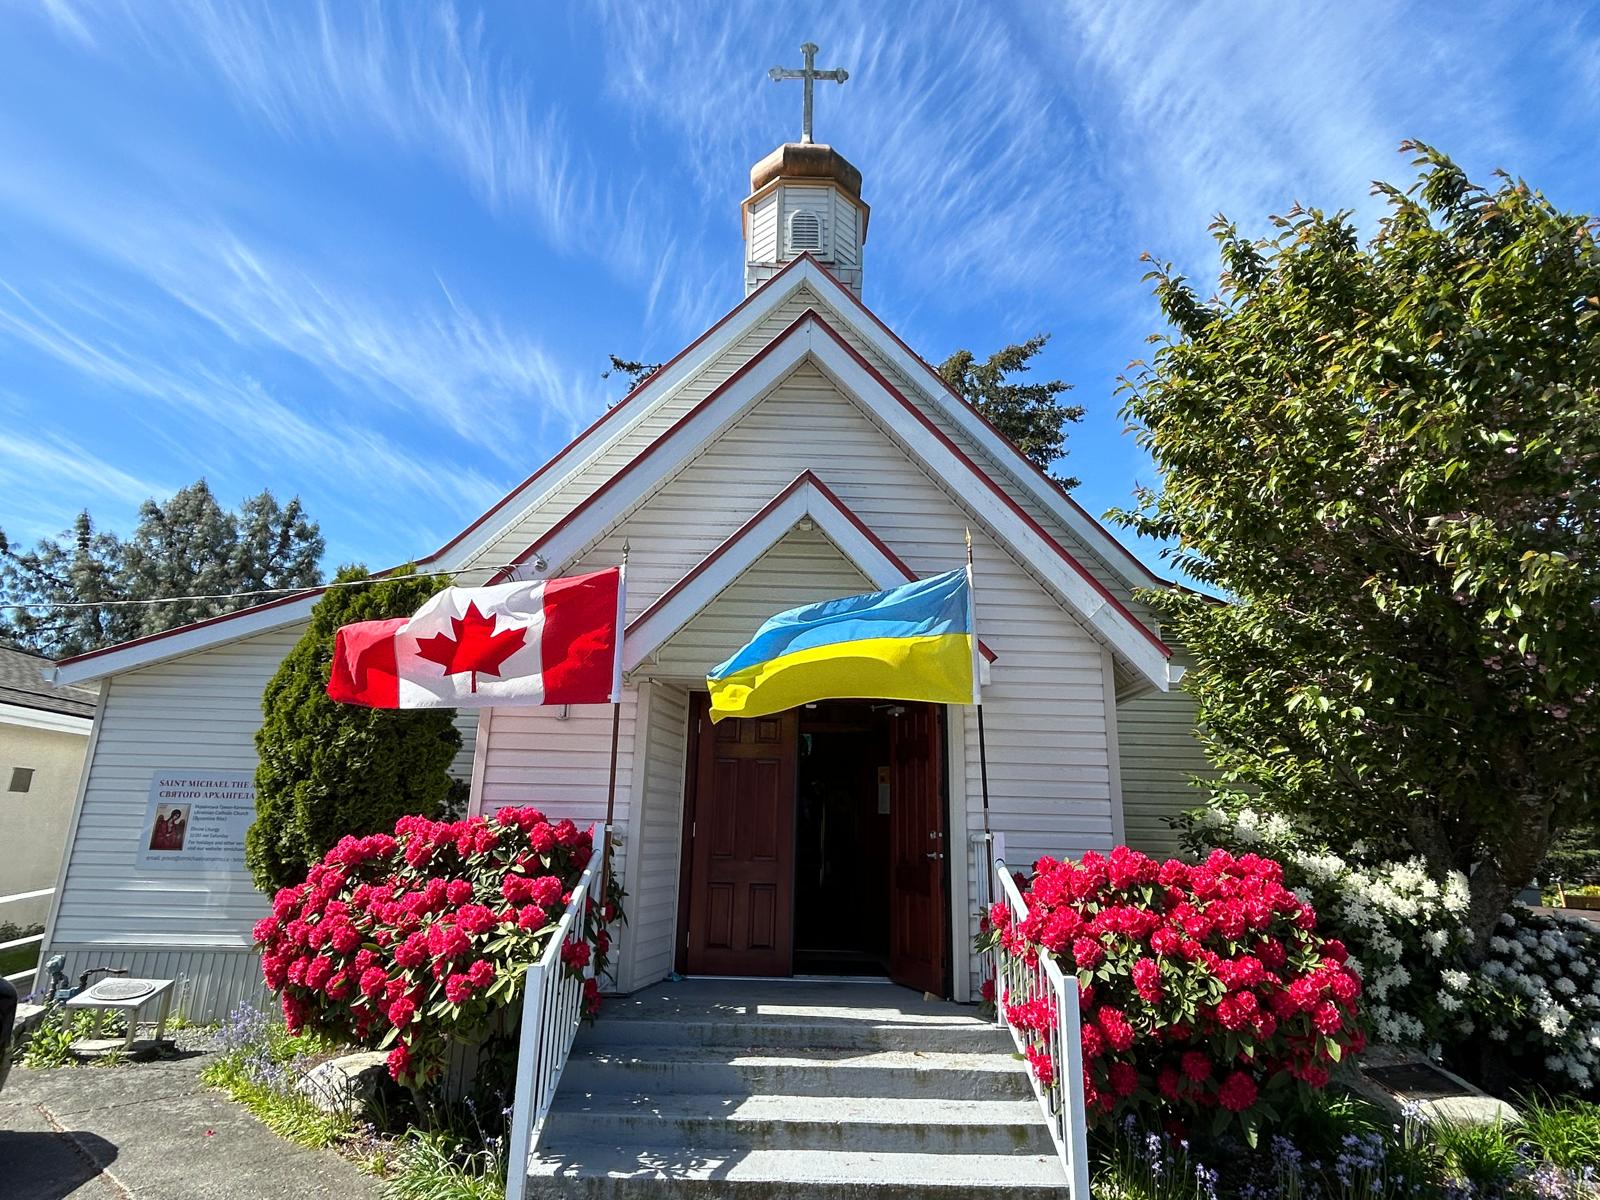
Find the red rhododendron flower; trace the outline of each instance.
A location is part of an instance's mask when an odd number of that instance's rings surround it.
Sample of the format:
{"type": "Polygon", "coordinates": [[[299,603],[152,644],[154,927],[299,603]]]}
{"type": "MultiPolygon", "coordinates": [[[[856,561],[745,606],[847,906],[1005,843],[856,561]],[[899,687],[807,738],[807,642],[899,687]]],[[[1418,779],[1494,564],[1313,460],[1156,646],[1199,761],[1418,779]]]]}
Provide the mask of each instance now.
{"type": "Polygon", "coordinates": [[[1258,1087],[1248,1074],[1236,1071],[1227,1078],[1219,1089],[1217,1095],[1218,1103],[1230,1112],[1239,1113],[1248,1109],[1255,1103],[1258,1093],[1258,1087]]]}
{"type": "Polygon", "coordinates": [[[1053,1084],[1055,1077],[1055,1071],[1054,1064],[1048,1052],[1039,1047],[1029,1046],[1025,1053],[1026,1059],[1035,1077],[1042,1084],[1047,1087],[1053,1084]]]}
{"type": "Polygon", "coordinates": [[[1197,1081],[1203,1081],[1211,1075],[1212,1063],[1210,1057],[1206,1054],[1196,1050],[1191,1050],[1183,1053],[1180,1060],[1181,1070],[1185,1077],[1197,1081]]]}
{"type": "MultiPolygon", "coordinates": [[[[1354,1054],[1366,1042],[1357,1029],[1360,980],[1343,965],[1347,951],[1317,935],[1315,913],[1284,886],[1281,865],[1262,855],[1213,852],[1201,864],[1162,863],[1121,847],[1106,855],[1090,853],[1073,863],[1042,857],[1022,887],[1025,904],[1019,917],[995,909],[979,943],[1032,969],[1041,955],[1054,956],[1069,979],[1084,969],[1094,971],[1094,987],[1079,987],[1087,1104],[1096,1120],[1129,1106],[1151,1107],[1147,1118],[1157,1123],[1174,1115],[1211,1120],[1205,1109],[1242,1114],[1257,1104],[1263,1083],[1287,1073],[1321,1087],[1330,1045],[1354,1054]],[[1180,1021],[1167,1001],[1175,993],[1195,999],[1180,1021]]],[[[1042,1050],[1049,1024],[1030,1004],[1007,1004],[1005,1015],[1028,1049],[1042,1050]]]]}
{"type": "MultiPolygon", "coordinates": [[[[484,1004],[468,1003],[491,992],[499,974],[540,958],[548,932],[590,860],[594,837],[568,820],[551,825],[536,809],[518,807],[447,823],[412,814],[396,822],[394,836],[343,837],[307,874],[305,883],[278,891],[270,915],[254,924],[265,982],[279,992],[286,1022],[294,1033],[309,1028],[370,1046],[393,1027],[405,1031],[404,1042],[390,1054],[391,1071],[410,1082],[435,1076],[451,1041],[480,1039],[506,997],[484,1004]],[[474,901],[479,896],[506,897],[504,911],[474,901]]],[[[603,970],[612,944],[600,922],[602,902],[591,900],[562,956],[567,968],[603,970]]],[[[591,979],[583,984],[582,1010],[591,1017],[600,1004],[599,984],[591,979]]],[[[615,890],[602,905],[615,919],[615,890]]]]}
{"type": "Polygon", "coordinates": [[[1138,1071],[1133,1064],[1126,1061],[1113,1061],[1108,1069],[1108,1081],[1112,1092],[1119,1100],[1130,1095],[1137,1089],[1139,1081],[1138,1071]]]}
{"type": "Polygon", "coordinates": [[[1141,958],[1134,963],[1130,973],[1135,987],[1141,997],[1148,1003],[1159,1003],[1165,994],[1160,977],[1160,970],[1155,960],[1148,958],[1141,958]]]}

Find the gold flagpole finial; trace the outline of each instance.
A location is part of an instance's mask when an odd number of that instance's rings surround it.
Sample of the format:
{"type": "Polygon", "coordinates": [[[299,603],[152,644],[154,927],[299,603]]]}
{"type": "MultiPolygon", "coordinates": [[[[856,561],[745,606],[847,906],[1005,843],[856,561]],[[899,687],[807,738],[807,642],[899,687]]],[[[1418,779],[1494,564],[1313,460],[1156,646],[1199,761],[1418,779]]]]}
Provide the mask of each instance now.
{"type": "Polygon", "coordinates": [[[973,554],[973,541],[970,526],[965,529],[965,544],[968,564],[972,564],[973,554]]]}

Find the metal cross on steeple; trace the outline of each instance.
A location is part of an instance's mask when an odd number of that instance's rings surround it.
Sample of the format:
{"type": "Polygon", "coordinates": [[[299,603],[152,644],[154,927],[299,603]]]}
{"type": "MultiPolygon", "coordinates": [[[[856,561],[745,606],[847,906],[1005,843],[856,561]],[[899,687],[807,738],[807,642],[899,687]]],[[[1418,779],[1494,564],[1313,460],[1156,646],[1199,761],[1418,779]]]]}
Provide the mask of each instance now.
{"type": "Polygon", "coordinates": [[[808,41],[801,46],[804,59],[804,68],[799,70],[777,67],[773,67],[769,72],[770,78],[775,82],[798,79],[803,81],[804,90],[802,143],[813,143],[812,129],[813,121],[813,84],[816,79],[832,80],[842,84],[848,79],[848,73],[845,69],[817,70],[814,65],[818,47],[808,41]]]}

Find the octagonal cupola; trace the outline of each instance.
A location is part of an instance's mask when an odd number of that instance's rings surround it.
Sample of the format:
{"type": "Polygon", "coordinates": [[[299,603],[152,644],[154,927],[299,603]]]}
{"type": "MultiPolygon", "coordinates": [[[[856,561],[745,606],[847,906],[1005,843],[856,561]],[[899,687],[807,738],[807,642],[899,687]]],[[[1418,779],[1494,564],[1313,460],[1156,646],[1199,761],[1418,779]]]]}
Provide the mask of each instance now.
{"type": "Polygon", "coordinates": [[[746,294],[801,254],[808,252],[857,294],[861,295],[863,250],[870,208],[861,200],[861,172],[830,146],[804,142],[783,144],[752,167],[750,196],[743,202],[746,294]]]}
{"type": "Polygon", "coordinates": [[[861,293],[862,255],[870,210],[861,198],[861,172],[829,145],[815,143],[812,138],[813,86],[818,79],[842,84],[850,77],[844,69],[817,70],[815,63],[818,46],[809,42],[802,45],[803,69],[775,67],[768,73],[775,82],[800,81],[803,85],[802,140],[781,145],[752,167],[750,193],[742,207],[747,295],[803,252],[811,254],[859,297],[861,293]]]}

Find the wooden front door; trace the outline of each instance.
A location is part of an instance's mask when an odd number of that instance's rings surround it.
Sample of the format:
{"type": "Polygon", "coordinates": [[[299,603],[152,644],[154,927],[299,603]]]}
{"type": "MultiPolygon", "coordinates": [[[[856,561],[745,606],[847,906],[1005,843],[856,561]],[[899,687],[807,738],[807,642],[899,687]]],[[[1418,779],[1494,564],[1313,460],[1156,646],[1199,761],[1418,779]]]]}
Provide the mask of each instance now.
{"type": "Polygon", "coordinates": [[[949,849],[942,795],[942,747],[939,709],[929,704],[909,704],[891,722],[890,867],[890,977],[900,984],[937,995],[946,995],[948,913],[946,855],[949,849]]]}
{"type": "Polygon", "coordinates": [[[788,975],[792,969],[792,918],[796,767],[798,716],[792,711],[768,717],[726,719],[714,725],[705,711],[706,697],[700,696],[694,713],[698,723],[695,803],[690,840],[690,892],[687,924],[686,963],[689,974],[788,975]]]}

